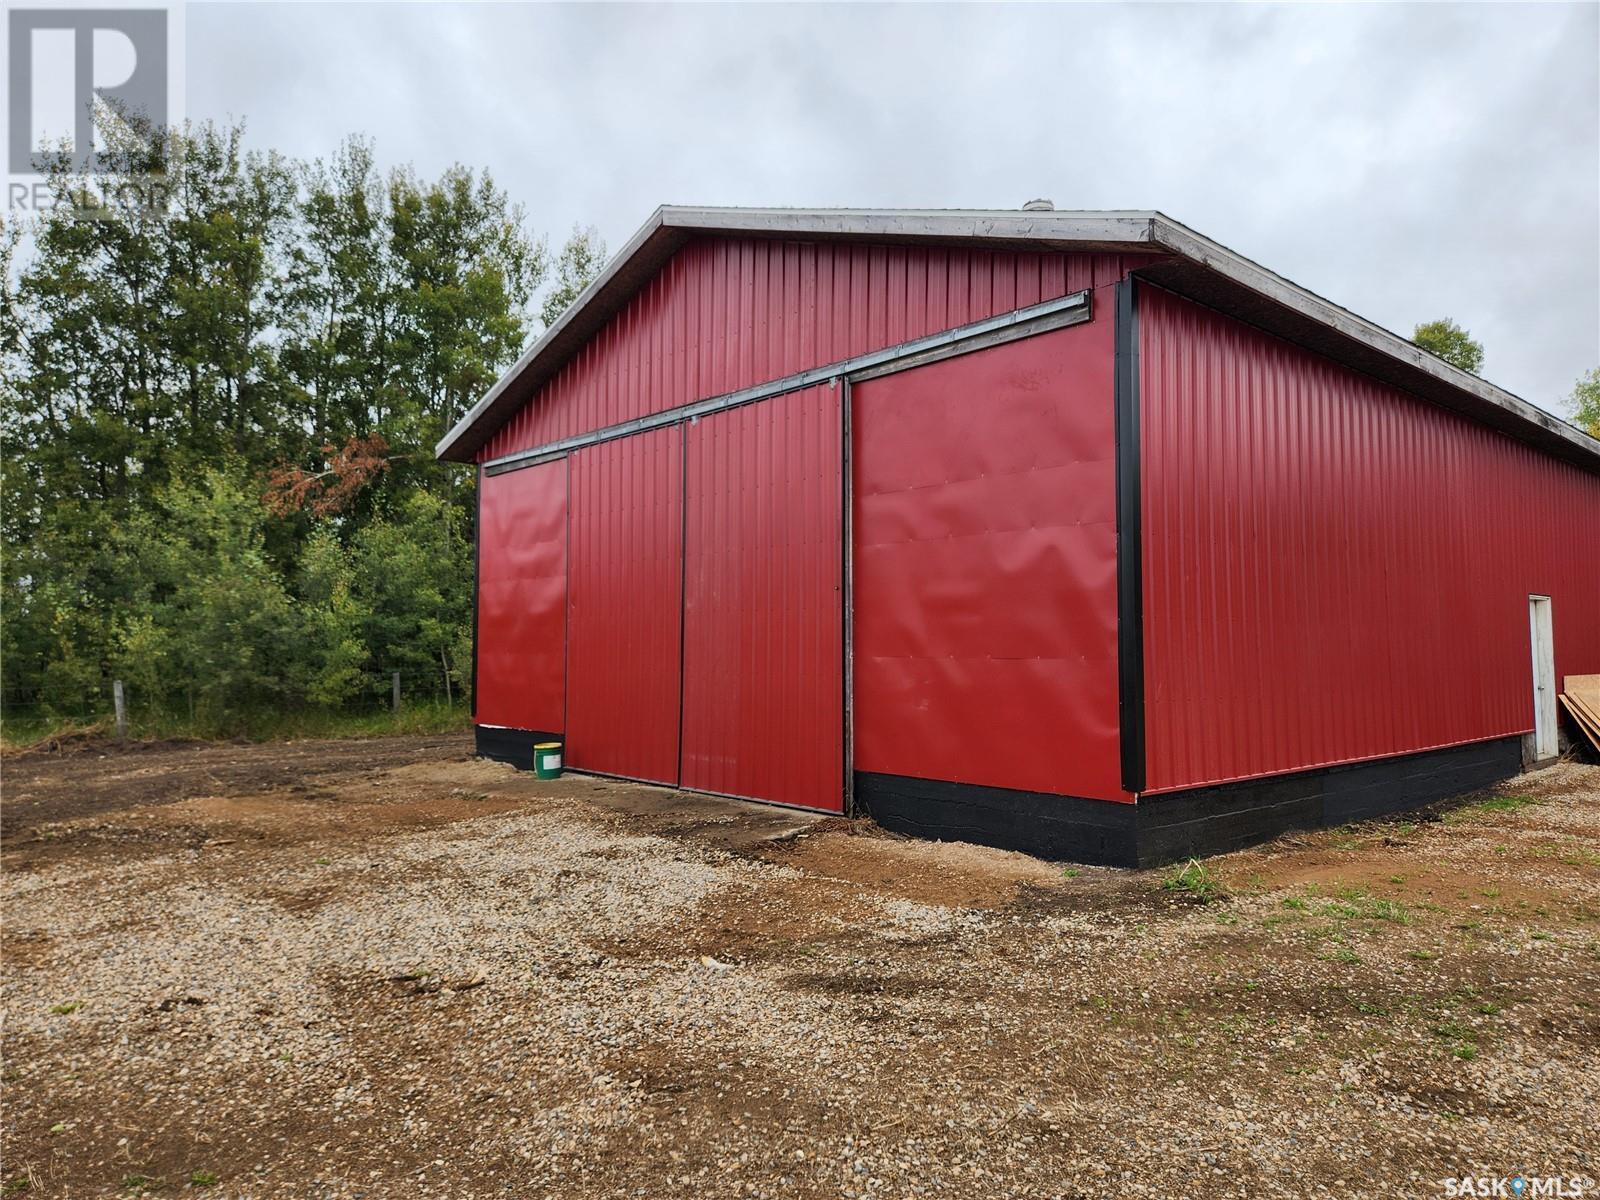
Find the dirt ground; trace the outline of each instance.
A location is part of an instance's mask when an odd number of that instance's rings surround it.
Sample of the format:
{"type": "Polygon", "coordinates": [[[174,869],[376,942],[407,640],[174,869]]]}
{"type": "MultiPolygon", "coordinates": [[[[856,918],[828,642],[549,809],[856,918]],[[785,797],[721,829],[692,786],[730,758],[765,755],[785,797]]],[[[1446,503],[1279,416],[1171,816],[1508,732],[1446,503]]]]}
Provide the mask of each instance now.
{"type": "Polygon", "coordinates": [[[1443,1196],[1449,1177],[1562,1176],[1596,1193],[1600,1140],[1600,769],[1563,765],[1407,819],[1286,838],[1182,874],[1069,867],[970,846],[911,842],[856,823],[575,776],[549,783],[471,758],[463,737],[259,745],[169,745],[121,752],[92,742],[3,760],[4,1196],[452,1197],[1443,1196]]]}

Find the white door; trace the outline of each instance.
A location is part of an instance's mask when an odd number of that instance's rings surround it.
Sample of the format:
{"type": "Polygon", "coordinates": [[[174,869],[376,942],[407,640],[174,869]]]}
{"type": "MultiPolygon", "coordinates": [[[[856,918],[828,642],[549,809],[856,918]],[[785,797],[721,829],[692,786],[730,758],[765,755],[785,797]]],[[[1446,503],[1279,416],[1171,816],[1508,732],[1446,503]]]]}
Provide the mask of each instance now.
{"type": "Polygon", "coordinates": [[[1557,701],[1553,647],[1552,610],[1550,597],[1530,596],[1530,625],[1535,721],[1535,759],[1542,760],[1558,754],[1557,732],[1557,701]]]}

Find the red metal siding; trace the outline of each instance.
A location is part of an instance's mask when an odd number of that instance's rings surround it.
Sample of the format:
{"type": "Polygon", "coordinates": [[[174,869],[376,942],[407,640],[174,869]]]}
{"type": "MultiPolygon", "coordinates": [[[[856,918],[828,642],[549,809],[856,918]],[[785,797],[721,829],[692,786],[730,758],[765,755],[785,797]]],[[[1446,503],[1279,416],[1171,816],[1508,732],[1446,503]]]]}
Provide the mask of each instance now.
{"type": "Polygon", "coordinates": [[[680,670],[681,663],[682,427],[672,427],[584,448],[570,455],[571,486],[567,759],[573,767],[657,782],[678,782],[680,670]]]}
{"type": "Polygon", "coordinates": [[[565,698],[567,465],[559,461],[481,480],[479,519],[478,656],[474,719],[479,724],[555,733],[563,731],[565,698]]]}
{"type": "Polygon", "coordinates": [[[1113,282],[1148,256],[1079,253],[1011,253],[947,248],[788,242],[745,238],[704,238],[689,243],[485,445],[479,462],[725,393],[1069,293],[1113,282]]]}
{"type": "Polygon", "coordinates": [[[1558,675],[1600,670],[1600,480],[1477,424],[1168,293],[1146,286],[1139,291],[1148,788],[1166,791],[1527,732],[1533,726],[1528,594],[1552,596],[1558,675]]]}
{"type": "Polygon", "coordinates": [[[824,385],[709,416],[687,427],[682,784],[688,787],[838,812],[843,800],[842,507],[840,389],[824,385]]]}
{"type": "Polygon", "coordinates": [[[1115,800],[1130,799],[1120,786],[1116,671],[1116,561],[1112,311],[1105,303],[1093,322],[860,384],[853,392],[855,768],[864,771],[1115,800]]]}

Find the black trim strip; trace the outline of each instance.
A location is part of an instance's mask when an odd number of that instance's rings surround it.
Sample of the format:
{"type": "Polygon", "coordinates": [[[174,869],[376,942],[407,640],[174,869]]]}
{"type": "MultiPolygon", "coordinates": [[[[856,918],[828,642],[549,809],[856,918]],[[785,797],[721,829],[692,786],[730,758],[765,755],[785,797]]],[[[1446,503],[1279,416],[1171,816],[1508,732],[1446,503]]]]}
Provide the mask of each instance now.
{"type": "Polygon", "coordinates": [[[570,619],[571,597],[571,514],[573,505],[572,484],[572,458],[568,455],[564,460],[565,481],[564,490],[563,560],[564,564],[563,593],[563,725],[570,724],[570,619]]]}
{"type": "Polygon", "coordinates": [[[846,817],[855,816],[854,761],[854,702],[853,679],[854,642],[853,605],[853,554],[854,536],[853,513],[853,467],[852,424],[853,384],[848,376],[839,381],[841,452],[841,640],[843,655],[842,685],[843,745],[842,811],[846,817]]]}
{"type": "Polygon", "coordinates": [[[478,699],[479,620],[482,495],[485,476],[481,465],[478,469],[474,498],[472,622],[471,694],[469,704],[469,716],[475,721],[478,699]]]}
{"type": "Polygon", "coordinates": [[[673,786],[681,786],[683,777],[684,739],[684,710],[687,668],[685,660],[686,648],[686,616],[688,559],[687,544],[689,530],[688,509],[688,454],[687,437],[689,422],[680,424],[680,591],[678,607],[679,625],[678,699],[677,762],[673,786]]]}
{"type": "Polygon", "coordinates": [[[1146,776],[1145,675],[1144,671],[1140,422],[1139,385],[1139,332],[1135,281],[1130,277],[1117,283],[1115,314],[1115,379],[1114,390],[1116,461],[1119,718],[1122,784],[1127,791],[1137,794],[1145,789],[1146,776]]]}

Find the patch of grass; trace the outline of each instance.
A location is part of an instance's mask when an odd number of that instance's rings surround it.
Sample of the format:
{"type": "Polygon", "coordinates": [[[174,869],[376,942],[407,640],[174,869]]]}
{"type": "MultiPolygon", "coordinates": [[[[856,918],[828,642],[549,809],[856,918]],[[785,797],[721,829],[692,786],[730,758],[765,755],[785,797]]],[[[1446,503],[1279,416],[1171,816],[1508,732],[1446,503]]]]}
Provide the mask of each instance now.
{"type": "MultiPolygon", "coordinates": [[[[1281,904],[1293,914],[1315,915],[1334,921],[1368,920],[1407,925],[1412,922],[1411,912],[1400,902],[1387,898],[1374,896],[1360,887],[1346,886],[1338,890],[1336,897],[1314,903],[1319,894],[1315,887],[1308,887],[1304,897],[1286,897],[1281,904]]],[[[1267,918],[1268,924],[1289,918],[1286,913],[1276,918],[1267,918]]]]}
{"type": "MultiPolygon", "coordinates": [[[[1459,823],[1489,816],[1494,814],[1515,812],[1537,803],[1534,797],[1523,795],[1491,795],[1462,805],[1445,814],[1443,819],[1449,823],[1459,823]]],[[[1507,848],[1496,846],[1496,852],[1504,853],[1507,848]]]]}
{"type": "Polygon", "coordinates": [[[1531,805],[1536,802],[1533,797],[1522,795],[1490,796],[1478,802],[1473,806],[1480,811],[1515,811],[1531,805]]]}
{"type": "Polygon", "coordinates": [[[1322,914],[1337,919],[1375,920],[1401,924],[1411,924],[1411,914],[1405,906],[1395,900],[1375,896],[1363,889],[1351,885],[1340,889],[1338,893],[1339,900],[1328,902],[1321,910],[1322,914]]]}
{"type": "Polygon", "coordinates": [[[1438,954],[1432,951],[1424,949],[1415,949],[1408,952],[1406,957],[1414,961],[1423,962],[1428,962],[1437,960],[1438,954]]]}
{"type": "Polygon", "coordinates": [[[197,1187],[211,1187],[218,1183],[218,1176],[213,1172],[206,1170],[196,1170],[191,1173],[189,1180],[190,1184],[197,1187]]]}
{"type": "MultiPolygon", "coordinates": [[[[289,709],[271,708],[216,717],[191,718],[185,713],[131,713],[129,721],[130,740],[156,740],[173,738],[222,739],[242,737],[259,742],[302,738],[335,739],[465,732],[471,729],[469,706],[462,701],[448,705],[443,698],[420,697],[403,703],[399,714],[385,707],[368,711],[349,711],[312,708],[289,709]]],[[[48,715],[7,715],[0,729],[0,744],[7,750],[21,749],[47,738],[71,735],[112,736],[111,717],[82,722],[48,715]]]]}
{"type": "Polygon", "coordinates": [[[1067,879],[1071,879],[1079,877],[1082,873],[1079,868],[1071,867],[1063,868],[1063,877],[1067,879]]]}
{"type": "Polygon", "coordinates": [[[81,1009],[83,1005],[81,1001],[71,1001],[54,1005],[49,1011],[55,1015],[69,1015],[81,1009]]]}
{"type": "Polygon", "coordinates": [[[1451,1049],[1452,1056],[1463,1061],[1470,1061],[1476,1058],[1479,1052],[1476,1033],[1471,1027],[1453,1019],[1446,1019],[1430,1026],[1428,1031],[1441,1040],[1454,1043],[1451,1049]]]}
{"type": "Polygon", "coordinates": [[[164,1180],[140,1174],[132,1174],[125,1177],[121,1186],[136,1196],[141,1196],[150,1191],[159,1190],[165,1186],[164,1180]]]}
{"type": "Polygon", "coordinates": [[[1343,965],[1357,965],[1362,961],[1358,955],[1347,946],[1337,945],[1330,951],[1320,955],[1321,959],[1343,965]]]}
{"type": "Polygon", "coordinates": [[[31,1188],[31,1180],[24,1176],[16,1176],[0,1184],[0,1195],[10,1196],[25,1192],[31,1188]]]}
{"type": "Polygon", "coordinates": [[[1345,825],[1336,828],[1333,832],[1332,848],[1340,850],[1351,850],[1359,848],[1362,844],[1364,839],[1364,831],[1357,826],[1345,825]]]}
{"type": "Polygon", "coordinates": [[[1224,886],[1211,869],[1198,859],[1191,859],[1186,863],[1172,871],[1163,879],[1162,886],[1164,890],[1186,893],[1203,903],[1209,903],[1222,898],[1226,895],[1224,886]]]}

